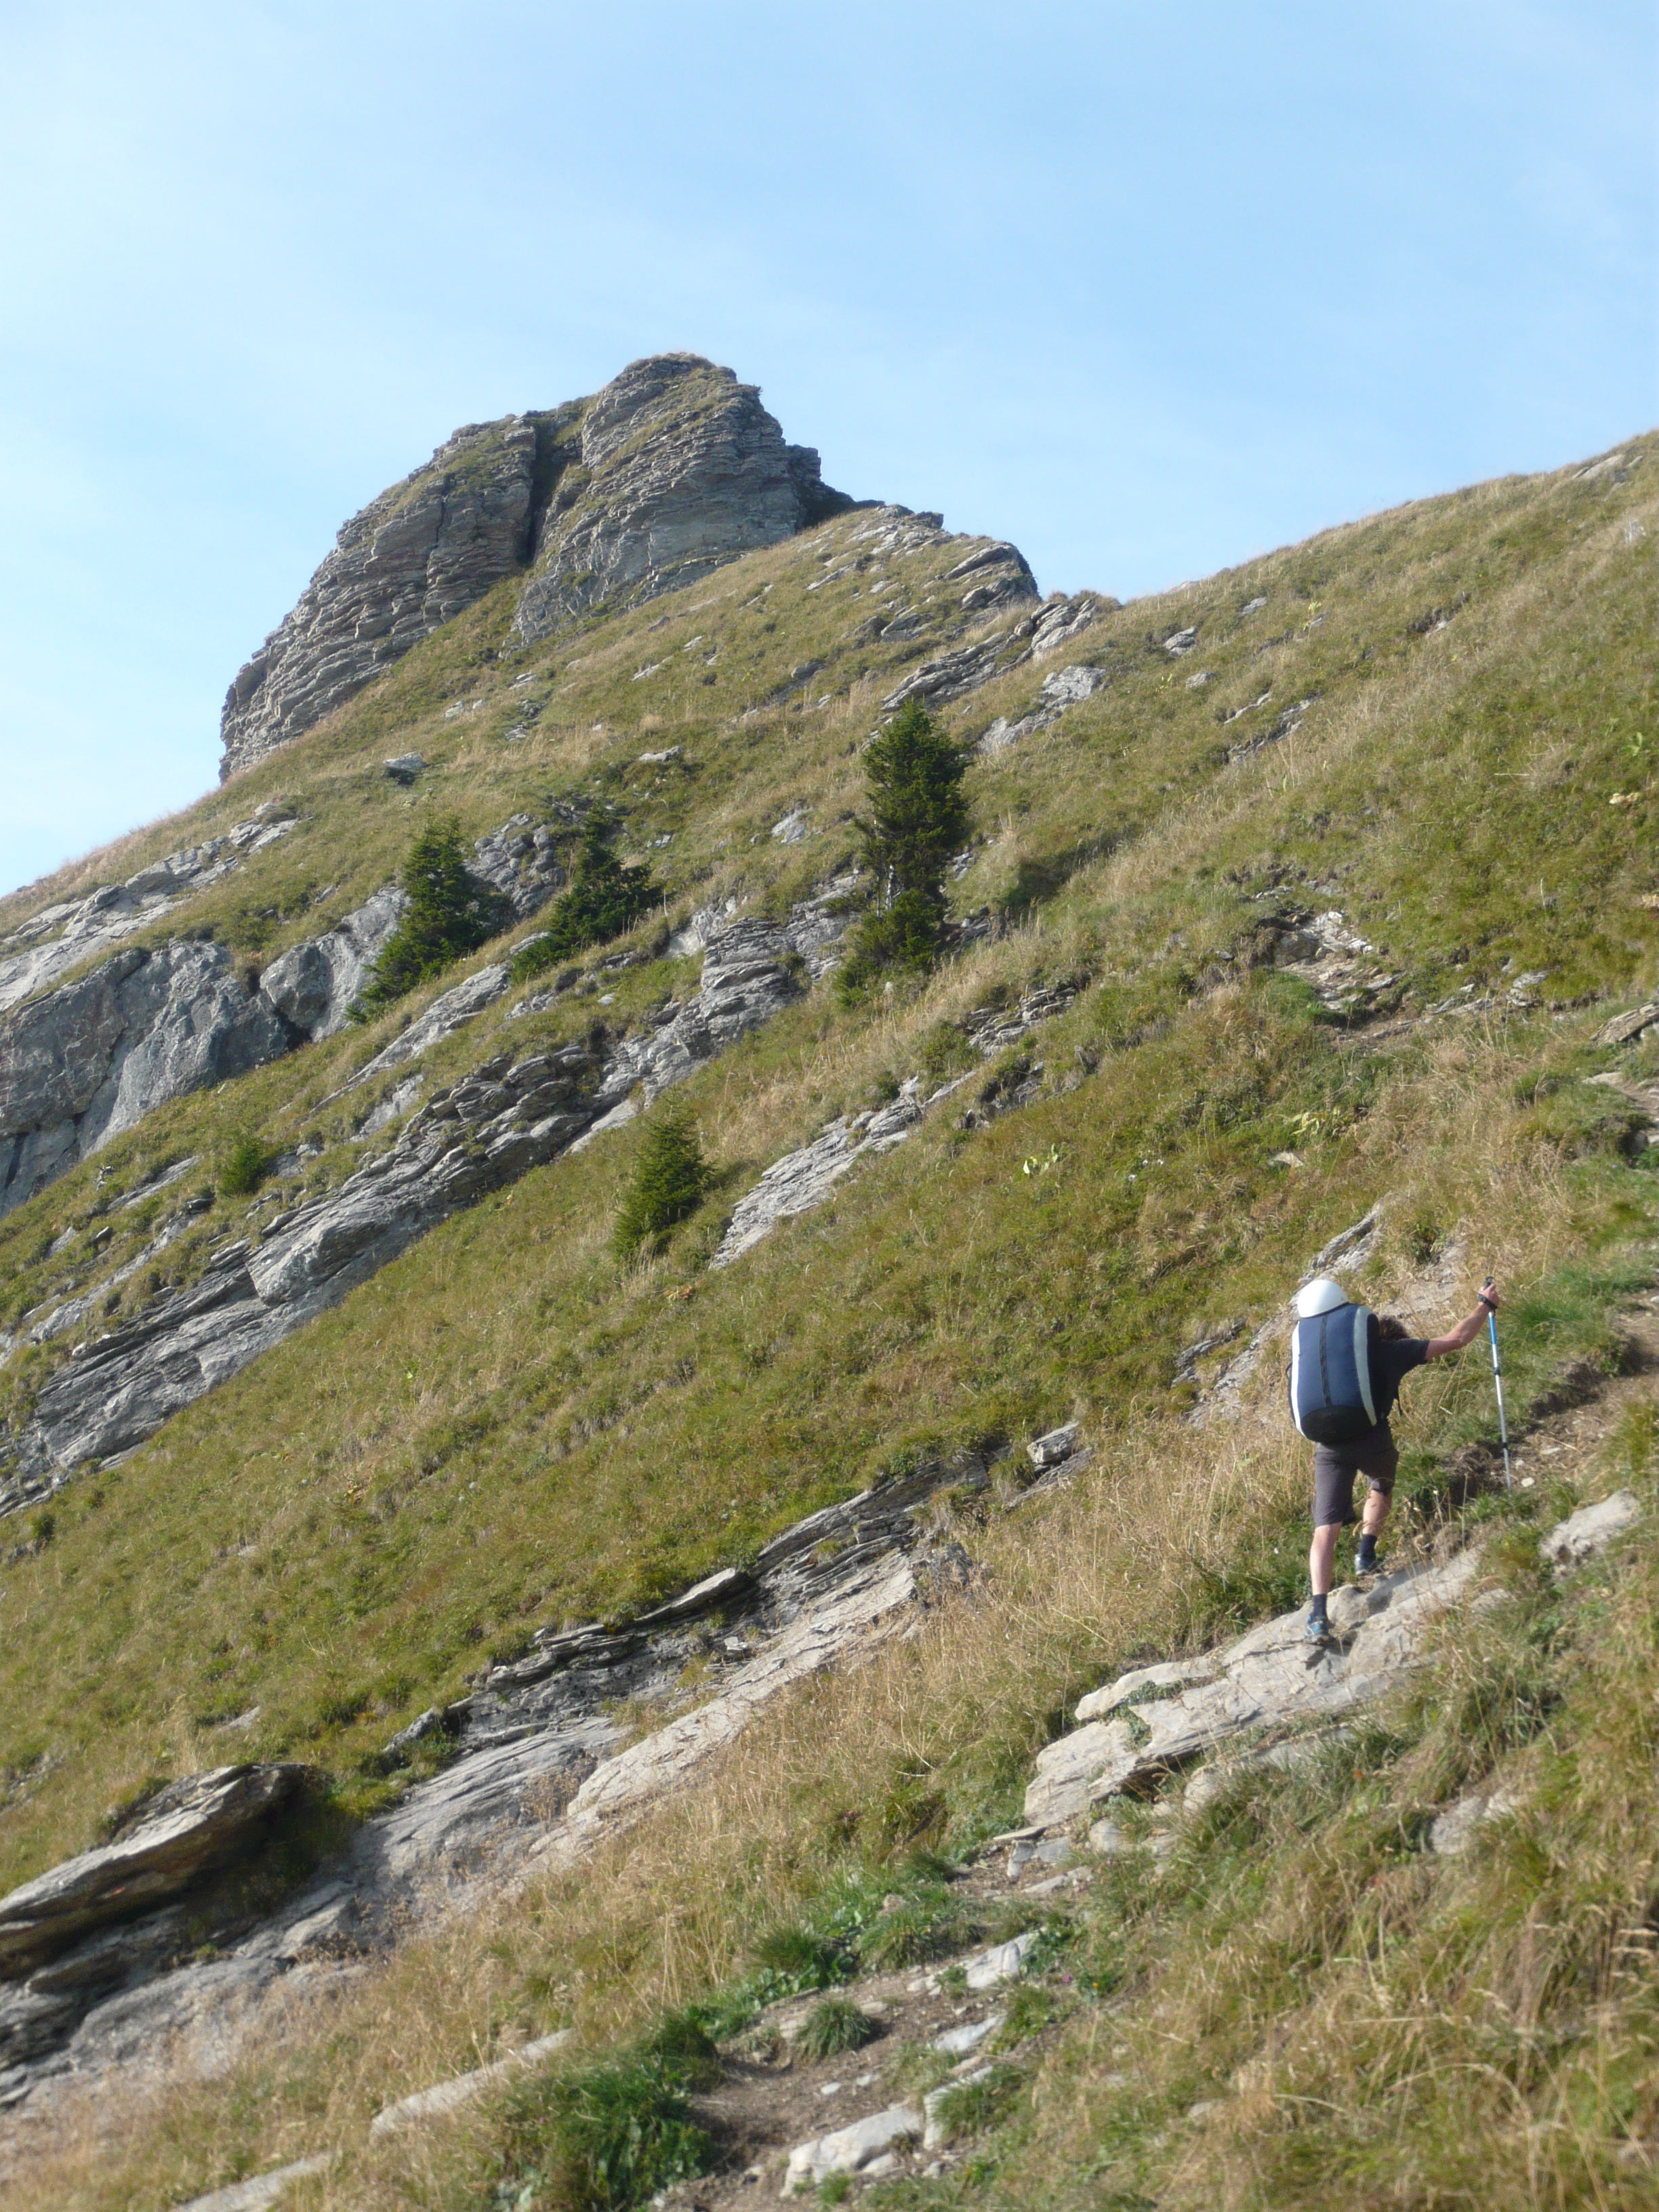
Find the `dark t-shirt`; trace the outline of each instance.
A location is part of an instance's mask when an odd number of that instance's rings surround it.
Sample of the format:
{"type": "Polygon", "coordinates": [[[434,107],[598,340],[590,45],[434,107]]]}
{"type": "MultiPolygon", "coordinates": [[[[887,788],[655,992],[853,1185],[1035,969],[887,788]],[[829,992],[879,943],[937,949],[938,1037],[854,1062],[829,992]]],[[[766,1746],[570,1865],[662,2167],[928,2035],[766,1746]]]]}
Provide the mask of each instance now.
{"type": "Polygon", "coordinates": [[[1428,1340],[1407,1339],[1383,1341],[1376,1316],[1370,1317],[1368,1331],[1368,1353],[1372,1395],[1379,1428],[1387,1424],[1405,1375],[1426,1362],[1428,1340]]]}

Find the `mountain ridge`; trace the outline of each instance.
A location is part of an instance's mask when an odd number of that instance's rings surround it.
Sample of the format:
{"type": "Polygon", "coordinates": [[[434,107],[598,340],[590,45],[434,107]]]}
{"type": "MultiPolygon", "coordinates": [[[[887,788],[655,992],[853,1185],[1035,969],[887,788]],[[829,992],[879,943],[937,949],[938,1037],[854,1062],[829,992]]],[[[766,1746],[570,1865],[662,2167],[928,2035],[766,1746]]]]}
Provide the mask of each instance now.
{"type": "MultiPolygon", "coordinates": [[[[1651,437],[1584,468],[1504,481],[1328,532],[1177,592],[1121,607],[1107,594],[1038,599],[1017,550],[892,507],[844,511],[678,589],[561,612],[552,635],[526,641],[516,569],[303,733],[240,770],[181,819],[6,903],[10,1020],[141,950],[214,952],[241,988],[333,1006],[313,966],[389,884],[412,836],[452,813],[477,866],[524,880],[523,910],[367,1029],[319,1021],[252,1069],[160,1100],[0,1219],[0,1455],[9,1480],[32,1423],[78,1396],[95,1420],[116,1364],[215,1287],[301,1244],[426,1149],[483,1180],[427,1231],[135,1444],[30,1475],[0,1560],[0,1866],[24,1882],[119,1832],[155,1784],[306,1764],[315,1793],[228,1887],[185,1893],[107,2018],[104,2052],[201,2002],[204,2039],[169,2060],[164,2116],[120,2072],[27,2089],[0,2142],[46,2204],[177,2204],[193,2192],[329,2152],[295,2181],[330,2207],[520,2203],[564,2209],[557,2101],[688,2002],[717,2027],[732,1990],[790,1958],[923,1953],[882,1997],[934,2035],[951,2012],[925,1950],[1042,1777],[1092,1746],[1047,1749],[1108,1679],[1186,1666],[1296,1602],[1307,1479],[1284,1430],[1273,1351],[1289,1287],[1314,1254],[1431,1333],[1467,1295],[1478,1261],[1515,1294],[1501,1318],[1517,1488],[1505,1492],[1488,1375],[1473,1354],[1407,1392],[1392,1567],[1432,1574],[1483,1545],[1493,1587],[1433,1662],[1433,1709],[1385,1698],[1363,1755],[1316,1746],[1304,1767],[1255,1759],[1185,1799],[1186,1739],[1159,1734],[1144,1763],[1133,1698],[1108,1748],[1135,1749],[1097,1844],[1069,1809],[995,1904],[1009,1941],[1033,1934],[990,2075],[945,2086],[959,2151],[899,2149],[891,2178],[916,2205],[1083,2204],[1097,2183],[1173,2204],[1297,2203],[1294,2141],[1317,2139],[1320,2203],[1372,2203],[1376,2158],[1410,2155],[1429,2187],[1465,2175],[1468,2135],[1506,2176],[1570,2097],[1557,2203],[1639,2201],[1617,2153],[1650,2138],[1620,2081],[1649,1980],[1597,1981],[1595,1916],[1629,1916],[1658,1862],[1641,1729],[1643,1655],[1596,1645],[1596,1606],[1633,1620],[1656,1559],[1651,1338],[1659,1014],[1650,754],[1656,617],[1651,437]],[[882,1515],[915,1509],[940,1564],[877,1653],[826,1642],[786,1693],[650,1801],[623,1847],[562,1869],[552,1844],[516,1902],[440,1922],[415,1912],[386,1950],[307,1890],[333,1854],[525,1778],[513,1818],[528,1839],[557,1832],[560,1711],[602,1656],[655,1653],[651,1699],[595,1711],[619,1765],[593,1795],[675,1774],[676,1747],[713,1739],[745,1668],[762,1668],[744,1595],[776,1544],[808,1572],[884,1581],[862,1553],[882,1515]],[[931,974],[843,1004],[837,944],[866,896],[862,750],[884,715],[915,698],[969,751],[969,842],[951,860],[944,956],[931,974]],[[629,865],[650,866],[655,910],[610,943],[514,981],[515,960],[596,808],[629,865]],[[671,1066],[712,1170],[696,1212],[625,1267],[611,1249],[659,1075],[671,1066]],[[1547,1917],[1577,1963],[1559,1989],[1527,1997],[1561,2057],[1469,1992],[1516,2000],[1520,1953],[1497,1936],[1490,1973],[1459,1915],[1501,1890],[1547,1917]],[[1619,1552],[1564,1594],[1537,1547],[1583,1504],[1628,1488],[1640,1504],[1619,1552]],[[289,2025],[231,2051],[204,2033],[260,1927],[289,2025]],[[507,2066],[443,2134],[368,2123],[409,2091],[507,2066]],[[1401,2037],[1439,2055],[1412,2079],[1363,2063],[1360,2027],[1393,2051],[1353,1960],[1377,1960],[1401,2037]],[[691,1033],[729,984],[766,1001],[717,1054],[691,1033]],[[1425,1839],[1470,1793],[1524,1808],[1464,1822],[1474,1841],[1455,1859],[1425,1839]],[[1577,1790],[1588,1760],[1622,1823],[1618,1881],[1577,1790]],[[574,1070],[581,1134],[543,1158],[552,1091],[574,1070]],[[270,1164],[253,1189],[228,1172],[256,1137],[270,1164]],[[485,1188],[496,1142],[526,1152],[512,1179],[485,1188]]],[[[817,2076],[780,2045],[736,2053],[777,2092],[757,2163],[822,2142],[817,2076]]],[[[74,2007],[45,1986],[0,1989],[0,2029],[46,2035],[74,2007]]],[[[868,2101],[933,2094],[878,2037],[868,2101]]]]}
{"type": "Polygon", "coordinates": [[[525,577],[514,629],[523,643],[535,642],[604,599],[621,606],[684,586],[742,554],[809,528],[855,503],[823,483],[816,450],[787,445],[755,388],[696,355],[671,354],[637,360],[588,399],[459,428],[422,465],[348,520],[295,608],[232,680],[222,716],[222,780],[308,729],[506,576],[525,577]]]}

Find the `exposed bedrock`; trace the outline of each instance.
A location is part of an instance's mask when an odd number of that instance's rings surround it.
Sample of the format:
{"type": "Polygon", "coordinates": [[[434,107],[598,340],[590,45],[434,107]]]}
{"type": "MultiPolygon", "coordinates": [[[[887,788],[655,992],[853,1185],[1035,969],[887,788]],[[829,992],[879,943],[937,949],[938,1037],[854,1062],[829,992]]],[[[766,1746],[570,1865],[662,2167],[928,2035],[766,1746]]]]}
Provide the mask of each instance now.
{"type": "MultiPolygon", "coordinates": [[[[118,951],[90,973],[0,1019],[0,1217],[167,1101],[264,1064],[303,1042],[337,1033],[404,910],[404,894],[387,884],[322,936],[297,945],[272,962],[252,989],[225,949],[209,943],[178,942],[118,951]]],[[[533,914],[564,882],[550,828],[521,813],[475,843],[471,872],[518,921],[533,914]]],[[[82,958],[96,940],[77,938],[82,958]]]]}
{"type": "Polygon", "coordinates": [[[770,1018],[801,990],[786,963],[822,947],[825,899],[802,902],[787,925],[738,918],[709,941],[699,991],[682,1006],[670,1000],[639,1033],[617,1038],[597,1026],[585,1041],[516,1060],[505,1053],[429,1099],[386,1150],[368,1159],[333,1192],[268,1224],[258,1243],[232,1245],[191,1285],[159,1298],[129,1324],[82,1347],[43,1388],[22,1442],[18,1479],[0,1485],[0,1515],[27,1504],[53,1486],[58,1471],[124,1451],[149,1437],[170,1415],[244,1368],[455,1212],[556,1157],[599,1122],[628,1118],[636,1085],[648,1100],[770,1018]]]}
{"type": "Polygon", "coordinates": [[[222,779],[308,728],[366,685],[416,643],[521,565],[529,555],[539,434],[552,438],[550,418],[510,417],[495,423],[464,426],[434,453],[430,462],[380,495],[341,529],[337,543],[286,619],[235,676],[222,715],[222,779]]]}
{"type": "Polygon", "coordinates": [[[239,1075],[287,1050],[294,1037],[268,1000],[247,988],[227,950],[212,944],[173,942],[153,949],[133,947],[117,952],[92,972],[0,1022],[0,1215],[9,1212],[101,1144],[136,1125],[155,1105],[207,1084],[239,1075]]]}
{"type": "Polygon", "coordinates": [[[851,499],[823,485],[817,452],[786,444],[779,424],[761,404],[757,388],[740,384],[732,372],[693,355],[672,354],[635,362],[587,404],[581,421],[580,463],[556,484],[539,529],[536,564],[519,602],[516,631],[528,641],[547,635],[563,621],[603,603],[628,604],[693,583],[732,559],[782,540],[853,505],[851,499]]]}
{"type": "Polygon", "coordinates": [[[298,822],[268,803],[252,817],[198,846],[175,851],[118,884],[99,887],[76,900],[52,903],[0,940],[0,1014],[46,989],[72,969],[173,910],[181,901],[222,878],[253,854],[295,830],[298,822]]]}
{"type": "Polygon", "coordinates": [[[459,429],[428,462],[349,520],[291,612],[234,678],[222,716],[224,777],[313,726],[506,576],[529,572],[518,616],[519,635],[530,641],[601,602],[629,603],[693,582],[723,563],[793,535],[854,503],[822,484],[817,453],[786,444],[778,423],[732,372],[693,355],[672,354],[635,362],[592,398],[459,429]]]}
{"type": "Polygon", "coordinates": [[[510,1884],[581,1856],[678,1787],[787,1685],[868,1649],[962,1578],[968,1562],[954,1545],[929,1542],[926,1501],[942,1483],[983,1489],[988,1479],[983,1456],[927,1463],[906,1477],[814,1514],[764,1545],[750,1570],[726,1569],[625,1626],[542,1632],[524,1659],[494,1668],[483,1686],[447,1708],[428,1711],[386,1747],[386,1765],[400,1764],[411,1744],[438,1735],[456,1756],[362,1827],[350,1846],[260,1925],[250,1918],[215,1929],[220,1957],[194,1965],[184,1923],[192,1881],[258,1833],[252,1824],[300,1775],[289,1767],[224,1768],[172,1785],[114,1846],[82,1855],[0,1901],[0,1948],[15,1928],[20,1939],[0,1951],[0,2106],[19,2103],[51,2079],[166,2068],[175,2078],[216,2069],[294,1968],[349,1973],[353,1956],[388,1947],[475,1894],[478,1882],[510,1884]],[[715,1693],[689,1711],[684,1674],[696,1661],[715,1693]],[[124,1905],[112,1887],[118,1854],[143,1883],[124,1905]],[[623,1702],[657,1726],[637,1742],[617,1717],[623,1702]],[[78,1899],[46,1940],[33,1933],[45,1908],[78,1899]]]}

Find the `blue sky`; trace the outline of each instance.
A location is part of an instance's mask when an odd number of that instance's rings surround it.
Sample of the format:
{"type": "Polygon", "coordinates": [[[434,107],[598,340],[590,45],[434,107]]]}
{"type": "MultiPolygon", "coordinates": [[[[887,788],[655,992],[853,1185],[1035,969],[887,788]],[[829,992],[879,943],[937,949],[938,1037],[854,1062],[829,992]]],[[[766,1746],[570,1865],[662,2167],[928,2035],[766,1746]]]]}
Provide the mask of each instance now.
{"type": "Polygon", "coordinates": [[[1013,537],[1048,588],[1146,592],[1412,496],[1595,452],[1659,418],[1655,126],[1659,35],[1650,0],[1368,0],[1017,7],[929,0],[634,0],[600,9],[509,0],[300,0],[123,6],[0,0],[0,890],[194,797],[216,778],[218,709],[229,677],[291,604],[344,519],[459,424],[584,393],[642,353],[685,346],[732,365],[846,490],[943,509],[949,526],[1013,537]]]}

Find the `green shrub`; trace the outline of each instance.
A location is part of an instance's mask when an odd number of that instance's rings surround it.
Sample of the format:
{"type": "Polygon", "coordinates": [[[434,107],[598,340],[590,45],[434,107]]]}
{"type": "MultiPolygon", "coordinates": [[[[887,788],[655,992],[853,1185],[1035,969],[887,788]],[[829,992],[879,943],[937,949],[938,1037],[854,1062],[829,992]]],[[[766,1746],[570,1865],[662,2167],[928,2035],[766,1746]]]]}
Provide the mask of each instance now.
{"type": "Polygon", "coordinates": [[[498,894],[471,873],[459,823],[453,817],[432,820],[416,836],[399,881],[408,903],[395,930],[379,956],[352,1013],[360,1020],[371,1018],[496,934],[510,919],[510,908],[498,894]]]}
{"type": "Polygon", "coordinates": [[[788,1927],[768,1931],[754,1947],[756,1966],[801,1990],[828,1988],[848,1978],[849,1963],[843,1948],[830,1939],[799,1928],[788,1927]]]}
{"type": "Polygon", "coordinates": [[[633,1257],[644,1245],[656,1243],[669,1229],[694,1211],[706,1190],[710,1176],[689,1109],[675,1102],[660,1108],[646,1131],[613,1234],[613,1249],[624,1260],[633,1257]]]}
{"type": "Polygon", "coordinates": [[[860,1933],[858,1947],[860,1963],[868,1971],[886,1972],[921,1964],[948,1954],[958,1941],[958,1921],[948,1904],[934,1908],[926,1902],[912,1901],[882,1913],[860,1933]]]}
{"type": "Polygon", "coordinates": [[[821,2000],[810,2012],[796,2040],[796,2048],[805,2057],[815,2062],[861,2048],[880,2033],[879,2023],[847,1997],[831,1996],[821,2000]]]}
{"type": "Polygon", "coordinates": [[[275,1158],[260,1139],[252,1131],[243,1130],[233,1133],[219,1164],[216,1178],[220,1192],[229,1196],[248,1195],[256,1191],[270,1172],[275,1158]]]}
{"type": "Polygon", "coordinates": [[[623,866],[610,848],[608,826],[596,812],[585,821],[572,884],[550,909],[546,929],[520,950],[512,966],[514,978],[521,981],[546,971],[574,954],[622,934],[650,911],[659,894],[647,866],[623,866]]]}
{"type": "Polygon", "coordinates": [[[710,2139],[692,2117],[688,2094],[713,2085],[720,2071],[715,2046],[694,2011],[668,2014],[650,2033],[606,2059],[539,2077],[521,2085],[507,2100],[503,2167],[494,2193],[497,2204],[553,2203],[602,2212],[627,2212],[674,2183],[708,2172],[714,2154],[710,2139]]]}

